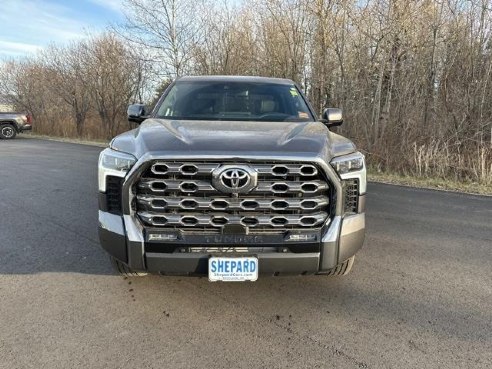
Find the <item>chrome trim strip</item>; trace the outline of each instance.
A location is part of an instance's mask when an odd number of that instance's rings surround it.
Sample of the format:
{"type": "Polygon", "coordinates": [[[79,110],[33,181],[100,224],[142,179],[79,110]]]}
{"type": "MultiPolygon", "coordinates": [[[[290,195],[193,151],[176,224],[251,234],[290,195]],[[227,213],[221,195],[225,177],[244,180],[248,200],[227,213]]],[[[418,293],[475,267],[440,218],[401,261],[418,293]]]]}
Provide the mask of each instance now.
{"type": "Polygon", "coordinates": [[[322,240],[323,243],[332,242],[337,242],[340,231],[341,221],[341,216],[335,216],[332,221],[332,222],[329,227],[325,234],[323,235],[322,240]]]}
{"type": "Polygon", "coordinates": [[[320,196],[305,198],[292,198],[290,197],[282,199],[273,197],[269,198],[254,197],[248,198],[236,198],[216,196],[207,198],[190,196],[186,197],[182,196],[178,197],[160,196],[151,194],[137,195],[137,203],[144,208],[150,211],[164,209],[197,210],[243,210],[247,211],[270,210],[299,210],[314,211],[326,206],[330,203],[328,196],[320,196]]]}
{"type": "Polygon", "coordinates": [[[258,226],[284,227],[293,225],[309,229],[319,226],[324,222],[328,215],[326,212],[313,213],[304,215],[286,214],[271,214],[235,215],[224,213],[214,213],[213,215],[197,213],[174,214],[172,213],[156,213],[140,211],[137,213],[145,222],[154,226],[180,226],[184,227],[203,226],[211,226],[220,228],[227,224],[242,225],[253,229],[258,226]]]}
{"type": "Polygon", "coordinates": [[[130,215],[125,214],[123,217],[125,228],[127,232],[127,240],[131,242],[127,242],[127,246],[133,248],[133,250],[128,250],[129,260],[130,265],[134,264],[134,261],[130,259],[135,256],[132,255],[138,255],[139,261],[138,259],[138,264],[142,264],[145,268],[145,260],[144,255],[145,251],[144,246],[144,241],[143,229],[140,223],[135,218],[130,215]]]}
{"type": "Polygon", "coordinates": [[[124,225],[123,224],[123,220],[121,216],[99,210],[98,212],[99,226],[104,229],[111,232],[116,233],[120,235],[125,235],[124,225]]]}
{"type": "Polygon", "coordinates": [[[361,214],[357,214],[344,217],[341,232],[341,237],[345,236],[349,234],[357,232],[365,229],[365,215],[366,214],[362,213],[361,214]]]}
{"type": "Polygon", "coordinates": [[[359,249],[363,246],[365,235],[365,213],[353,215],[344,217],[340,235],[338,257],[338,262],[340,263],[348,259],[352,256],[356,254],[359,249]]]}

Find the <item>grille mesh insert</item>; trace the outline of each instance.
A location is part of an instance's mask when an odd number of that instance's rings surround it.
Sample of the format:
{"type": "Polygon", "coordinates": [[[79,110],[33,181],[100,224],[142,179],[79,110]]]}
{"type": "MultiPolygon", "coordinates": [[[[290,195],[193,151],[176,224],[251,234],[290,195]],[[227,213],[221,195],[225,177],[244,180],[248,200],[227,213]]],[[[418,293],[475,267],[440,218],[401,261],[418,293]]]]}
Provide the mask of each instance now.
{"type": "Polygon", "coordinates": [[[123,178],[118,177],[114,176],[106,176],[106,192],[107,210],[111,213],[120,215],[122,212],[122,208],[121,204],[122,198],[121,199],[122,192],[122,188],[123,178]]]}
{"type": "Polygon", "coordinates": [[[344,181],[345,187],[345,213],[358,213],[358,199],[359,187],[359,183],[358,179],[349,179],[344,181]]]}

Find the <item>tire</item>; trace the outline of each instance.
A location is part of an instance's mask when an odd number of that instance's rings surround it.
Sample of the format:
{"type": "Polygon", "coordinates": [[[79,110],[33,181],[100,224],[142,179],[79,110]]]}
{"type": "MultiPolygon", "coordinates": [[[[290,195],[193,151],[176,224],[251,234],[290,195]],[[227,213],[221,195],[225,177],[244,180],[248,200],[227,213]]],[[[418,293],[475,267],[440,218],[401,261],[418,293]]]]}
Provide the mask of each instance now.
{"type": "Polygon", "coordinates": [[[335,267],[331,269],[328,271],[320,273],[319,274],[330,276],[343,276],[348,274],[351,270],[354,263],[355,257],[355,255],[353,256],[347,260],[339,264],[335,267]]]}
{"type": "Polygon", "coordinates": [[[0,127],[0,138],[5,139],[11,139],[15,138],[17,133],[15,128],[10,124],[1,124],[0,127]]]}
{"type": "Polygon", "coordinates": [[[138,272],[133,270],[118,260],[111,256],[110,255],[110,260],[114,271],[118,274],[125,277],[140,277],[145,276],[148,274],[143,272],[138,272]]]}

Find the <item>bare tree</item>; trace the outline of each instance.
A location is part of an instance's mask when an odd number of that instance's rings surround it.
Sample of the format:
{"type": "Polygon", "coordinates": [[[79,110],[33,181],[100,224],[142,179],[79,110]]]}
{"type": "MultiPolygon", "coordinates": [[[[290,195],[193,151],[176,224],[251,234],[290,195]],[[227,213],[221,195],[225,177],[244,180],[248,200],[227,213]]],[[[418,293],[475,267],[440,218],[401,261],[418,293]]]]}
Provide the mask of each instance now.
{"type": "Polygon", "coordinates": [[[91,95],[94,106],[99,116],[107,138],[111,138],[119,131],[121,122],[123,121],[128,104],[134,96],[139,86],[141,75],[141,65],[128,51],[126,46],[112,33],[107,33],[92,37],[81,44],[83,58],[88,77],[86,85],[91,95]]]}
{"type": "Polygon", "coordinates": [[[191,49],[200,41],[200,35],[199,8],[200,0],[124,0],[126,22],[120,32],[129,42],[143,46],[152,50],[155,60],[163,65],[165,75],[174,78],[179,76],[188,70],[192,56],[191,49]]]}
{"type": "Polygon", "coordinates": [[[50,89],[51,93],[60,97],[70,108],[78,136],[82,136],[83,130],[87,115],[91,107],[91,96],[90,91],[87,87],[89,82],[87,66],[83,59],[83,51],[82,44],[74,42],[67,46],[60,46],[52,45],[39,54],[40,62],[44,65],[49,76],[46,86],[50,89]]]}

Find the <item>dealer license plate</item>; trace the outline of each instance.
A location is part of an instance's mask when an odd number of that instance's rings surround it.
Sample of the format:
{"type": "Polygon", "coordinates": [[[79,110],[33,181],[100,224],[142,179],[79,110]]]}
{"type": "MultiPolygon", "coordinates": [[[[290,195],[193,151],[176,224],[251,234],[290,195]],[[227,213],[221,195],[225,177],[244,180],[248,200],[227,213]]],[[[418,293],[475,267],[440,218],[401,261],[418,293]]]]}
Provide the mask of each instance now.
{"type": "Polygon", "coordinates": [[[210,281],[229,281],[227,282],[256,281],[258,278],[258,259],[255,257],[210,257],[208,265],[208,273],[210,281]]]}

